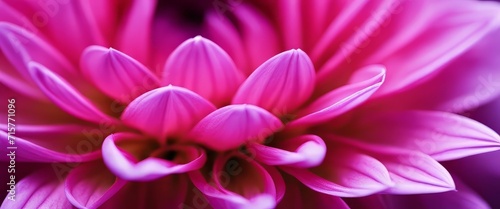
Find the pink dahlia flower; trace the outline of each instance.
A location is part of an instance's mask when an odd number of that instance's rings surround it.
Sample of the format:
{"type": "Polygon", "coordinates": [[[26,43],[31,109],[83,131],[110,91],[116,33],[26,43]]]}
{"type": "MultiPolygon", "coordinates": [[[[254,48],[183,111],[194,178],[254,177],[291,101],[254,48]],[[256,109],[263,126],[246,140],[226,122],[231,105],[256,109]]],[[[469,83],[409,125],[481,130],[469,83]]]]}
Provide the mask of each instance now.
{"type": "Polygon", "coordinates": [[[9,190],[1,208],[341,208],[356,207],[356,198],[374,194],[421,194],[463,190],[460,181],[455,182],[447,169],[438,162],[451,160],[500,149],[500,136],[485,125],[454,113],[478,106],[500,94],[500,89],[494,87],[499,71],[500,62],[495,56],[499,47],[500,7],[497,3],[462,0],[424,1],[258,1],[254,2],[226,1],[181,3],[148,1],[13,1],[0,1],[0,35],[2,100],[9,103],[2,110],[9,123],[3,123],[1,133],[2,159],[6,168],[25,169],[27,174],[9,173],[3,176],[9,190]]]}

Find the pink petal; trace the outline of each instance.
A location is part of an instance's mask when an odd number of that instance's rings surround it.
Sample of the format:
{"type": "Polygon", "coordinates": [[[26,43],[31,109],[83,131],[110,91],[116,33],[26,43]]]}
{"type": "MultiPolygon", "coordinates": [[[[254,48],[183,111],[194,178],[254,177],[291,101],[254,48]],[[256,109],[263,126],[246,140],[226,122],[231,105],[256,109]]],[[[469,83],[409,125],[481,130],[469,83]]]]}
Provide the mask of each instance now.
{"type": "Polygon", "coordinates": [[[500,136],[492,130],[478,122],[462,116],[444,112],[422,111],[391,111],[378,114],[366,114],[357,124],[358,130],[364,130],[359,137],[370,141],[381,144],[407,148],[413,150],[417,150],[427,154],[440,161],[456,159],[468,156],[492,151],[500,149],[500,136]]]}
{"type": "Polygon", "coordinates": [[[163,83],[167,85],[170,84],[187,88],[197,93],[212,102],[218,106],[228,104],[239,86],[243,80],[243,75],[236,67],[234,63],[226,52],[221,48],[211,41],[200,36],[184,41],[171,55],[166,62],[163,74],[163,83]]]}
{"type": "Polygon", "coordinates": [[[314,87],[315,73],[313,64],[307,55],[301,49],[296,50],[290,50],[279,54],[268,60],[256,69],[242,85],[233,99],[233,103],[240,104],[247,103],[259,106],[277,115],[283,115],[293,111],[305,102],[311,95],[314,87]]]}
{"type": "Polygon", "coordinates": [[[347,146],[329,146],[327,154],[322,164],[317,167],[312,168],[308,170],[283,166],[279,168],[298,179],[302,183],[313,190],[324,194],[342,197],[358,197],[368,195],[382,191],[390,187],[394,184],[390,178],[387,168],[378,160],[357,150],[347,146]]]}
{"type": "Polygon", "coordinates": [[[305,125],[316,124],[331,119],[348,111],[356,107],[365,101],[381,86],[384,81],[385,75],[385,67],[374,65],[360,69],[351,79],[351,84],[336,89],[324,95],[318,99],[299,113],[299,118],[288,125],[290,126],[305,125]]]}
{"type": "Polygon", "coordinates": [[[32,21],[23,15],[22,13],[11,6],[4,1],[0,1],[0,8],[2,8],[2,12],[0,15],[0,21],[4,22],[8,22],[18,26],[22,26],[23,28],[24,29],[29,31],[35,34],[39,33],[38,29],[34,26],[32,21]]]}
{"type": "Polygon", "coordinates": [[[125,186],[120,189],[116,194],[103,204],[101,208],[136,208],[159,209],[179,209],[186,197],[187,193],[191,191],[187,189],[192,188],[192,187],[188,182],[187,176],[183,175],[170,175],[157,180],[148,182],[127,182],[125,186]]]}
{"type": "Polygon", "coordinates": [[[284,140],[275,144],[268,146],[257,143],[250,144],[247,148],[251,154],[255,152],[255,159],[267,165],[285,165],[293,167],[313,167],[322,163],[326,153],[326,146],[322,139],[315,135],[303,135],[293,138],[284,140]]]}
{"type": "Polygon", "coordinates": [[[98,46],[91,46],[86,48],[82,54],[80,65],[83,71],[86,75],[93,83],[96,86],[107,95],[124,103],[128,103],[133,99],[145,92],[152,89],[159,87],[159,79],[154,76],[147,68],[137,61],[125,54],[111,48],[106,48],[98,46]]]}
{"type": "Polygon", "coordinates": [[[57,105],[62,109],[78,118],[97,123],[104,121],[112,122],[117,120],[106,115],[102,112],[65,80],[41,64],[34,62],[29,62],[29,69],[33,79],[42,91],[57,105]]]}
{"type": "MultiPolygon", "coordinates": [[[[75,78],[76,70],[61,53],[48,43],[34,34],[19,26],[4,22],[0,24],[0,49],[8,62],[9,62],[17,72],[7,73],[11,75],[18,74],[14,77],[20,76],[16,79],[22,79],[28,84],[28,88],[34,86],[31,79],[28,68],[28,63],[33,60],[46,66],[56,73],[66,78],[75,78]]],[[[39,90],[35,89],[30,91],[38,94],[39,90]]],[[[8,83],[8,78],[2,79],[8,83]]],[[[12,87],[16,89],[20,89],[20,87],[12,87]]],[[[37,98],[41,98],[39,95],[37,98]]]]}
{"type": "Polygon", "coordinates": [[[184,88],[170,85],[168,86],[152,90],[140,96],[131,102],[124,111],[121,117],[124,123],[136,128],[160,140],[166,140],[166,137],[173,137],[182,135],[187,132],[200,120],[215,109],[212,104],[200,96],[184,88]]]}
{"type": "Polygon", "coordinates": [[[116,193],[125,185],[125,181],[117,178],[111,173],[107,169],[101,161],[96,161],[80,165],[72,170],[67,177],[65,182],[66,186],[65,191],[68,199],[75,207],[92,209],[100,207],[105,202],[116,193]]]}
{"type": "Polygon", "coordinates": [[[6,128],[0,131],[0,145],[7,148],[0,152],[1,159],[5,161],[9,161],[9,156],[5,155],[13,151],[16,153],[16,161],[39,162],[80,162],[92,160],[99,158],[101,154],[99,150],[100,143],[93,133],[96,128],[66,125],[49,125],[31,126],[18,124],[14,127],[19,131],[14,134],[8,134],[6,128]],[[9,144],[9,139],[14,139],[14,144],[9,144]],[[12,149],[6,147],[17,147],[12,149]]]}
{"type": "Polygon", "coordinates": [[[92,18],[96,21],[96,26],[103,36],[106,41],[113,40],[113,38],[117,30],[118,20],[123,11],[123,2],[114,0],[112,1],[89,1],[89,6],[92,18]]]}
{"type": "Polygon", "coordinates": [[[19,44],[19,40],[11,35],[10,38],[8,33],[0,33],[0,34],[5,36],[0,36],[0,50],[3,52],[0,55],[0,64],[2,67],[2,71],[0,71],[0,83],[8,87],[17,93],[21,93],[22,95],[27,96],[34,99],[43,101],[48,99],[45,96],[32,81],[30,77],[26,74],[27,72],[25,65],[25,60],[27,60],[27,55],[26,53],[19,44]],[[13,54],[18,55],[10,58],[9,59],[9,54],[13,54]],[[21,65],[21,69],[16,68],[21,65]],[[10,52],[17,52],[18,53],[12,53],[10,52]]]}
{"type": "Polygon", "coordinates": [[[229,105],[216,110],[201,120],[193,129],[190,134],[190,135],[196,142],[218,151],[222,151],[236,148],[248,141],[263,141],[268,136],[281,129],[283,125],[280,120],[270,113],[263,109],[257,106],[242,104],[244,105],[229,105]]]}
{"type": "Polygon", "coordinates": [[[178,145],[170,146],[164,150],[160,150],[157,156],[151,155],[143,160],[135,158],[132,154],[119,148],[116,143],[125,140],[135,140],[139,142],[144,140],[142,137],[134,134],[124,133],[119,133],[108,136],[105,140],[102,147],[103,159],[109,169],[117,176],[125,180],[148,181],[160,178],[170,174],[183,173],[201,168],[206,160],[205,152],[199,148],[187,145],[178,145]],[[175,153],[174,159],[163,159],[161,154],[175,153]]]}
{"type": "Polygon", "coordinates": [[[255,69],[265,61],[279,52],[278,40],[276,32],[273,28],[272,24],[260,13],[256,10],[244,4],[236,4],[231,9],[236,19],[242,35],[243,44],[246,51],[246,59],[248,59],[249,65],[248,67],[242,70],[248,75],[252,73],[254,69],[255,69]]]}
{"type": "MultiPolygon", "coordinates": [[[[21,93],[4,85],[0,83],[0,89],[2,89],[2,93],[0,93],[0,101],[6,101],[14,98],[15,102],[16,112],[20,113],[22,112],[24,114],[16,114],[16,125],[27,124],[39,125],[48,124],[55,124],[68,123],[72,124],[77,123],[81,123],[81,120],[74,117],[66,112],[50,101],[34,82],[33,85],[35,87],[46,100],[39,100],[29,96],[21,94],[21,93]],[[41,108],[45,111],[40,111],[41,108]]],[[[8,113],[8,108],[0,109],[0,114],[7,115],[8,113]]],[[[7,119],[2,123],[1,121],[0,124],[7,126],[7,119]]],[[[2,64],[0,60],[0,65],[2,64]]]]}
{"type": "Polygon", "coordinates": [[[242,154],[234,154],[235,152],[217,157],[214,164],[213,173],[207,174],[209,177],[208,182],[201,171],[197,171],[189,173],[192,182],[206,197],[210,203],[215,208],[274,208],[277,202],[283,197],[284,191],[284,183],[278,171],[273,168],[266,168],[242,154]]]}
{"type": "Polygon", "coordinates": [[[457,191],[452,191],[443,193],[433,194],[411,195],[390,195],[384,196],[384,203],[387,208],[397,208],[420,209],[432,209],[436,208],[447,209],[486,209],[493,208],[487,204],[481,197],[463,183],[457,180],[458,185],[457,191]]]}
{"type": "MultiPolygon", "coordinates": [[[[220,15],[216,12],[207,11],[207,14],[205,14],[205,19],[203,29],[203,34],[207,34],[207,38],[211,40],[218,45],[227,52],[235,63],[238,69],[243,72],[249,72],[248,68],[249,68],[248,60],[245,49],[243,46],[243,42],[237,29],[233,24],[227,17],[220,15]]],[[[252,71],[255,69],[251,69],[252,71]]]]}
{"type": "Polygon", "coordinates": [[[72,208],[72,206],[64,194],[64,184],[62,180],[57,177],[52,169],[48,168],[38,171],[20,180],[15,186],[15,201],[10,200],[7,195],[2,204],[2,208],[72,208]]]}
{"type": "Polygon", "coordinates": [[[429,156],[420,152],[406,149],[401,149],[396,147],[375,145],[360,141],[359,139],[353,139],[338,137],[327,138],[333,141],[344,143],[346,145],[361,149],[363,153],[367,153],[383,163],[389,172],[389,174],[395,185],[384,191],[384,193],[395,194],[409,194],[432,193],[448,191],[455,189],[455,185],[451,176],[443,166],[429,156]]]}
{"type": "Polygon", "coordinates": [[[453,190],[456,188],[450,175],[445,168],[429,156],[418,152],[413,152],[405,150],[404,152],[397,153],[397,155],[391,155],[379,158],[389,171],[391,177],[395,184],[396,185],[383,192],[385,193],[398,194],[436,193],[453,190]]]}
{"type": "MultiPolygon", "coordinates": [[[[377,95],[394,93],[421,83],[434,76],[453,60],[464,60],[458,57],[485,37],[489,33],[498,28],[500,21],[497,15],[500,7],[492,2],[482,1],[471,1],[457,6],[454,1],[441,1],[437,4],[433,1],[384,1],[369,1],[368,5],[377,2],[376,8],[367,7],[364,12],[359,12],[360,22],[348,24],[357,33],[344,36],[349,38],[332,43],[325,49],[330,49],[330,53],[322,53],[328,55],[335,53],[326,64],[322,65],[318,74],[322,81],[318,82],[320,86],[330,83],[332,79],[348,75],[357,67],[369,64],[382,64],[387,67],[388,71],[387,83],[377,95]]],[[[452,68],[455,76],[462,76],[456,68],[452,68]]],[[[442,82],[438,82],[438,86],[442,86],[442,82]]],[[[429,98],[427,94],[422,98],[429,98]]]]}
{"type": "Polygon", "coordinates": [[[151,47],[151,42],[150,44],[152,22],[155,9],[157,2],[156,0],[148,0],[144,1],[138,0],[133,0],[129,9],[124,16],[124,20],[121,24],[116,41],[117,49],[134,58],[143,64],[149,63],[150,59],[149,51],[151,47]]]}
{"type": "Polygon", "coordinates": [[[500,83],[498,79],[500,76],[500,71],[491,69],[496,69],[500,64],[500,60],[492,52],[500,48],[500,40],[496,37],[500,37],[500,30],[491,33],[467,51],[444,66],[441,72],[428,80],[428,81],[399,93],[385,95],[380,97],[371,103],[375,106],[382,107],[389,109],[419,109],[442,110],[449,112],[463,112],[477,107],[491,100],[500,94],[500,83]],[[447,85],[457,83],[461,85],[447,85]]]}
{"type": "Polygon", "coordinates": [[[382,62],[388,69],[398,69],[387,74],[387,83],[378,94],[382,94],[392,91],[398,91],[405,86],[414,84],[433,73],[438,71],[438,66],[442,66],[447,64],[473,46],[490,32],[496,30],[500,27],[500,5],[491,3],[477,2],[468,2],[457,6],[454,1],[443,1],[436,5],[434,1],[430,1],[431,6],[424,8],[430,13],[434,13],[432,18],[429,18],[427,28],[422,28],[421,33],[410,43],[408,43],[397,52],[397,56],[390,57],[382,62]]]}
{"type": "MultiPolygon", "coordinates": [[[[331,47],[331,44],[338,40],[341,36],[342,33],[349,32],[350,30],[346,28],[352,26],[353,20],[356,18],[365,17],[359,14],[369,1],[363,0],[359,0],[346,3],[342,4],[341,2],[329,2],[335,5],[322,5],[319,3],[315,3],[323,7],[335,7],[339,8],[338,15],[328,22],[324,32],[320,33],[320,37],[319,38],[313,47],[311,51],[311,56],[313,60],[317,60],[321,58],[321,56],[329,55],[328,51],[331,47]]],[[[327,21],[325,20],[319,20],[319,17],[313,21],[327,21]]],[[[313,17],[319,15],[313,12],[312,12],[313,17]]],[[[320,10],[325,9],[325,8],[317,8],[320,10]]],[[[326,2],[322,2],[323,4],[327,4],[326,2]]],[[[346,50],[343,47],[342,50],[346,50]]],[[[343,46],[345,47],[345,42],[343,46]]]]}
{"type": "Polygon", "coordinates": [[[302,2],[297,0],[288,0],[284,1],[279,1],[276,9],[279,14],[279,19],[280,23],[279,25],[282,29],[285,46],[287,49],[300,47],[302,44],[302,32],[303,34],[302,27],[302,21],[301,16],[304,15],[301,10],[303,6],[302,2]]]}
{"type": "Polygon", "coordinates": [[[198,26],[194,27],[190,24],[186,24],[185,22],[178,20],[181,15],[175,12],[162,11],[166,9],[158,9],[154,16],[152,25],[150,41],[154,45],[151,45],[151,50],[153,62],[154,66],[150,66],[150,69],[154,70],[156,75],[161,76],[163,72],[164,66],[167,59],[176,48],[181,44],[188,39],[196,36],[200,34],[201,29],[202,28],[198,26]],[[165,38],[165,34],[168,34],[168,38],[165,38]]]}
{"type": "Polygon", "coordinates": [[[96,44],[103,45],[107,44],[102,34],[97,25],[97,21],[92,14],[90,3],[86,1],[81,2],[65,1],[27,1],[21,2],[18,1],[9,3],[15,8],[24,13],[41,32],[40,36],[46,37],[52,44],[64,53],[73,63],[77,63],[79,57],[84,48],[89,45],[96,44]],[[64,38],[61,38],[61,34],[65,34],[64,38]]]}
{"type": "MultiPolygon", "coordinates": [[[[325,60],[318,72],[321,84],[329,83],[329,80],[336,77],[328,74],[339,72],[337,73],[349,72],[351,71],[341,64],[352,67],[348,65],[358,64],[353,61],[353,57],[362,52],[374,39],[377,40],[379,31],[390,23],[391,19],[395,19],[402,9],[401,2],[397,0],[374,0],[370,1],[362,0],[358,0],[342,5],[343,8],[340,13],[339,17],[334,19],[330,24],[326,32],[324,33],[312,52],[314,59],[322,62],[325,60]]],[[[391,37],[388,35],[383,37],[386,42],[389,42],[386,37],[391,37]]],[[[368,64],[377,64],[372,62],[368,64]]],[[[364,66],[358,65],[354,67],[364,66]]]]}

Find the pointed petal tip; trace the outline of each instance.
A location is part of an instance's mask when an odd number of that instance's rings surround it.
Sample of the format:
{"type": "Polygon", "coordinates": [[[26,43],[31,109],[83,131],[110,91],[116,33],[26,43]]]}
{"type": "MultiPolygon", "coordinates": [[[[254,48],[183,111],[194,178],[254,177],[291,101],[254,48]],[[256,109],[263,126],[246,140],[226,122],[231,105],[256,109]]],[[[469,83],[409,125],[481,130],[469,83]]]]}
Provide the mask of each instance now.
{"type": "Polygon", "coordinates": [[[124,123],[136,128],[160,140],[164,140],[168,136],[174,136],[186,133],[201,119],[216,109],[214,105],[197,94],[187,89],[177,86],[169,85],[167,86],[158,88],[145,93],[132,101],[125,109],[121,117],[124,123]]]}
{"type": "Polygon", "coordinates": [[[276,117],[267,111],[257,106],[251,105],[231,105],[218,109],[211,113],[204,118],[194,127],[189,135],[194,140],[214,150],[222,151],[236,148],[248,141],[252,140],[261,141],[266,137],[272,134],[283,127],[282,122],[276,117]]]}
{"type": "Polygon", "coordinates": [[[185,41],[176,48],[170,55],[167,60],[163,69],[163,73],[162,84],[170,83],[179,86],[187,88],[206,98],[210,101],[218,106],[229,103],[235,92],[243,81],[244,77],[242,73],[237,68],[233,60],[226,51],[212,41],[201,36],[196,36],[185,41]]]}
{"type": "Polygon", "coordinates": [[[196,42],[205,40],[209,40],[205,38],[200,35],[198,35],[193,38],[191,39],[196,42]]]}
{"type": "Polygon", "coordinates": [[[282,115],[293,112],[309,98],[313,92],[316,76],[313,63],[304,51],[292,49],[277,54],[260,65],[241,85],[233,98],[232,103],[237,104],[247,103],[259,106],[277,115],[282,115]]]}

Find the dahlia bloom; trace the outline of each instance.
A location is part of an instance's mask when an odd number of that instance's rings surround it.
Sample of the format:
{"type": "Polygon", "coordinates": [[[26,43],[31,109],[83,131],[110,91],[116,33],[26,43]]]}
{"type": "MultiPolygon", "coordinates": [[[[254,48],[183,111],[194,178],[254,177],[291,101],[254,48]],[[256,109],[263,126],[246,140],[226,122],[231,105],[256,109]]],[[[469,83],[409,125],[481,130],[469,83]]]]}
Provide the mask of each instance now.
{"type": "MultiPolygon", "coordinates": [[[[15,161],[18,170],[28,163],[40,164],[26,175],[15,176],[15,190],[6,195],[1,208],[341,208],[356,207],[356,198],[374,194],[423,194],[459,190],[463,188],[438,161],[446,161],[500,149],[500,136],[485,125],[454,113],[477,107],[500,94],[500,89],[494,88],[500,64],[494,53],[499,48],[500,4],[489,2],[445,0],[441,1],[277,1],[233,2],[219,1],[195,4],[148,1],[13,1],[0,1],[1,98],[15,105],[15,133],[8,129],[14,125],[2,123],[0,135],[2,147],[16,146],[15,161]]],[[[2,149],[1,160],[12,166],[11,150],[2,149]]],[[[3,107],[2,113],[8,116],[9,110],[3,107]]]]}

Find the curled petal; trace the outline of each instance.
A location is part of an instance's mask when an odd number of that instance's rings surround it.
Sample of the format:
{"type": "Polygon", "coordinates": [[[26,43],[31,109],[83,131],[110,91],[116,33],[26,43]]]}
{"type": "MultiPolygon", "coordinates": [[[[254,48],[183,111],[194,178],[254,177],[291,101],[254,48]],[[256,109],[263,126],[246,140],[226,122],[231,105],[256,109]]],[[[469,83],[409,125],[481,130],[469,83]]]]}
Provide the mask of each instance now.
{"type": "Polygon", "coordinates": [[[429,156],[417,151],[402,149],[395,147],[375,145],[362,142],[358,140],[340,137],[333,137],[328,140],[344,143],[350,146],[358,148],[382,162],[389,172],[390,177],[395,182],[394,186],[384,191],[384,193],[397,194],[409,194],[432,193],[448,191],[455,189],[455,185],[449,172],[440,164],[429,156]]]}
{"type": "Polygon", "coordinates": [[[167,85],[170,84],[187,88],[197,93],[217,105],[223,105],[228,103],[243,80],[243,75],[236,67],[233,61],[225,51],[213,42],[200,36],[198,36],[182,43],[170,56],[166,62],[163,74],[163,83],[167,85]]]}
{"type": "Polygon", "coordinates": [[[295,50],[290,50],[279,54],[270,59],[257,68],[242,85],[233,99],[233,103],[240,104],[253,104],[261,107],[277,115],[282,115],[293,111],[305,102],[310,96],[314,87],[315,73],[313,64],[305,52],[299,49],[295,50]]]}
{"type": "Polygon", "coordinates": [[[431,156],[438,161],[451,160],[468,156],[492,151],[500,149],[500,137],[497,133],[486,126],[471,119],[458,115],[450,113],[433,111],[390,111],[371,115],[367,113],[355,126],[364,131],[359,137],[376,143],[400,147],[404,147],[413,150],[418,150],[431,156]]]}
{"type": "Polygon", "coordinates": [[[72,170],[68,175],[65,182],[66,186],[66,195],[68,199],[75,207],[92,209],[97,208],[100,206],[116,193],[125,185],[125,181],[114,176],[104,165],[101,161],[95,161],[81,165],[72,170]]]}
{"type": "Polygon", "coordinates": [[[283,125],[280,120],[270,113],[259,107],[245,104],[243,105],[230,105],[216,110],[201,120],[193,129],[190,134],[191,138],[195,141],[212,149],[222,151],[236,148],[248,141],[257,141],[262,142],[265,138],[283,127],[283,125]]]}
{"type": "Polygon", "coordinates": [[[103,113],[92,103],[65,80],[41,64],[34,62],[29,62],[29,68],[32,78],[39,87],[54,103],[67,112],[81,119],[97,123],[103,122],[104,121],[117,123],[117,120],[103,113]]]}
{"type": "Polygon", "coordinates": [[[159,87],[159,80],[147,68],[137,61],[122,52],[110,48],[106,48],[99,46],[91,46],[86,48],[82,54],[80,65],[83,71],[98,88],[109,96],[122,102],[127,103],[134,98],[149,90],[159,87]]]}
{"type": "Polygon", "coordinates": [[[293,167],[313,167],[322,163],[326,153],[326,146],[322,139],[315,135],[304,135],[293,138],[284,140],[272,146],[268,146],[257,143],[253,143],[248,146],[248,148],[251,152],[255,151],[255,159],[268,165],[285,165],[293,167]]]}
{"type": "Polygon", "coordinates": [[[125,123],[161,140],[163,140],[167,137],[171,137],[181,135],[189,131],[197,122],[215,109],[213,105],[202,97],[184,88],[171,85],[152,90],[140,96],[131,102],[124,111],[121,118],[125,123]]]}
{"type": "Polygon", "coordinates": [[[279,168],[296,178],[305,185],[314,190],[325,194],[343,197],[358,197],[373,194],[385,190],[394,185],[387,169],[380,161],[355,149],[343,146],[337,147],[328,147],[328,152],[322,164],[309,170],[283,166],[279,168]]]}
{"type": "Polygon", "coordinates": [[[124,142],[128,140],[132,144],[130,150],[137,146],[133,145],[134,141],[138,143],[144,142],[145,141],[138,136],[133,134],[123,133],[119,133],[108,136],[103,143],[102,149],[103,159],[109,169],[117,176],[125,180],[148,181],[160,178],[167,175],[179,173],[183,173],[201,168],[206,160],[205,152],[199,148],[186,145],[179,145],[167,147],[167,150],[160,150],[157,156],[146,153],[135,153],[142,151],[137,151],[134,153],[127,152],[117,146],[117,142],[124,142]],[[146,157],[143,159],[138,159],[138,157],[146,157]],[[147,155],[145,156],[137,156],[139,155],[147,155]]]}
{"type": "Polygon", "coordinates": [[[202,171],[197,171],[188,173],[193,183],[206,197],[212,206],[216,208],[274,208],[284,195],[285,185],[281,176],[275,168],[266,168],[244,155],[240,154],[234,154],[234,152],[217,157],[214,163],[213,171],[208,175],[208,180],[202,171]]]}
{"type": "Polygon", "coordinates": [[[360,69],[351,79],[351,84],[341,87],[330,92],[323,96],[307,107],[303,111],[299,112],[299,118],[289,124],[290,126],[314,124],[331,119],[354,108],[366,100],[381,86],[384,81],[385,75],[385,69],[383,66],[373,65],[360,69]]]}
{"type": "Polygon", "coordinates": [[[24,178],[15,185],[15,191],[14,201],[7,196],[4,200],[1,206],[3,208],[71,208],[72,206],[64,194],[64,175],[60,178],[49,168],[44,168],[46,169],[39,170],[24,178]]]}

